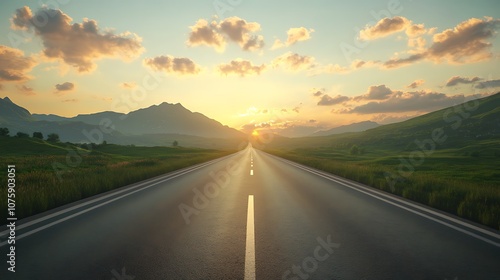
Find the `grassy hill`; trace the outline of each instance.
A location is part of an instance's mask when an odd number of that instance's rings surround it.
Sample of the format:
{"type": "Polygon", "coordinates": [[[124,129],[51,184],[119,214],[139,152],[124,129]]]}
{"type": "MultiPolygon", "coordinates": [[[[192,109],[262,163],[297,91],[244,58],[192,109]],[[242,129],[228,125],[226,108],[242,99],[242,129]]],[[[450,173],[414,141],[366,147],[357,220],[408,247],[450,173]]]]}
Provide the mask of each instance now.
{"type": "MultiPolygon", "coordinates": [[[[0,166],[16,165],[16,214],[19,219],[49,210],[53,208],[149,178],[229,154],[235,151],[224,151],[177,147],[146,147],[124,146],[109,144],[102,145],[90,144],[78,145],[67,143],[50,143],[39,139],[10,137],[0,137],[0,166]]],[[[0,220],[5,222],[7,213],[7,172],[0,172],[0,220]]]]}
{"type": "Polygon", "coordinates": [[[255,141],[254,145],[274,154],[363,183],[489,226],[500,230],[500,93],[491,96],[434,112],[399,123],[381,126],[361,133],[349,133],[324,137],[290,138],[275,137],[271,143],[262,144],[255,141]]]}

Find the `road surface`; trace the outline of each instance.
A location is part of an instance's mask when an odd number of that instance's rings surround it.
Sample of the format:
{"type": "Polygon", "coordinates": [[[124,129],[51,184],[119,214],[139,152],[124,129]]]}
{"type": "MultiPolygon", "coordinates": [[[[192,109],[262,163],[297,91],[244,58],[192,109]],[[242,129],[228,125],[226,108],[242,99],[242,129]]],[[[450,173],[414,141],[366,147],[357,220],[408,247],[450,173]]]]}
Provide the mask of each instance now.
{"type": "Polygon", "coordinates": [[[5,230],[0,233],[2,264],[0,279],[128,279],[415,279],[500,279],[500,238],[499,234],[353,182],[274,157],[249,146],[241,152],[207,163],[157,177],[18,222],[16,230],[16,260],[15,273],[7,271],[7,257],[10,245],[6,245],[5,230]]]}

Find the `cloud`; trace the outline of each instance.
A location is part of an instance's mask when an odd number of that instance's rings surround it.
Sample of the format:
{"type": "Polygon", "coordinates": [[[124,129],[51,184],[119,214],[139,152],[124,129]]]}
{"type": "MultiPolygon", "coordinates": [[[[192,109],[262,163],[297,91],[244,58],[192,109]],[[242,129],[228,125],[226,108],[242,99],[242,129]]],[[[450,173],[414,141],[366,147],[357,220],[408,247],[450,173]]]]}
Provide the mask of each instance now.
{"type": "Polygon", "coordinates": [[[327,106],[339,104],[347,101],[351,99],[350,98],[346,96],[336,95],[338,96],[332,97],[327,94],[326,94],[324,95],[323,95],[317,105],[322,106],[327,106]]]}
{"type": "Polygon", "coordinates": [[[290,71],[308,70],[314,67],[314,57],[308,56],[302,56],[296,53],[288,52],[274,59],[272,63],[273,67],[277,67],[281,66],[290,71]]]}
{"type": "Polygon", "coordinates": [[[62,84],[56,84],[55,87],[56,88],[56,92],[61,93],[59,92],[64,92],[71,91],[75,89],[75,87],[74,83],[69,82],[65,82],[62,84]]]}
{"type": "Polygon", "coordinates": [[[35,34],[41,38],[44,47],[43,54],[50,59],[60,59],[70,66],[77,68],[77,72],[90,72],[96,68],[95,60],[106,58],[115,58],[128,61],[137,57],[145,50],[141,45],[142,39],[135,34],[128,32],[116,34],[108,30],[101,32],[95,20],[84,18],[82,23],[72,23],[72,18],[65,14],[61,11],[48,8],[44,6],[33,15],[29,7],[25,6],[17,10],[11,20],[12,29],[33,30],[35,34]],[[41,19],[45,20],[44,24],[40,24],[41,19]]]}
{"type": "Polygon", "coordinates": [[[371,40],[380,38],[385,37],[398,32],[402,31],[406,29],[411,25],[411,21],[403,17],[398,16],[391,18],[384,18],[379,21],[373,26],[368,26],[361,30],[359,35],[360,39],[367,40],[371,40]]]}
{"type": "Polygon", "coordinates": [[[314,29],[308,29],[304,27],[301,27],[297,28],[290,28],[287,33],[288,37],[287,38],[286,45],[289,46],[301,41],[305,41],[310,39],[311,37],[311,33],[314,32],[314,29]]]}
{"type": "Polygon", "coordinates": [[[300,107],[298,106],[296,107],[295,107],[291,110],[297,113],[300,113],[300,107]]]}
{"type": "Polygon", "coordinates": [[[310,91],[313,96],[318,97],[323,96],[325,93],[325,89],[323,88],[319,89],[315,88],[312,88],[310,91]]]}
{"type": "Polygon", "coordinates": [[[462,22],[452,29],[448,29],[434,35],[432,43],[430,47],[412,55],[406,58],[394,58],[387,61],[383,64],[384,68],[394,68],[408,65],[426,59],[438,63],[447,62],[451,64],[456,64],[473,63],[489,59],[493,56],[490,50],[492,45],[488,40],[493,37],[500,25],[500,19],[495,19],[488,17],[482,19],[472,18],[462,22]]]}
{"type": "Polygon", "coordinates": [[[311,33],[313,33],[315,29],[308,29],[304,27],[299,27],[297,28],[290,28],[287,32],[287,39],[285,43],[281,42],[281,40],[277,39],[275,41],[271,49],[277,49],[282,47],[289,46],[293,45],[298,42],[303,41],[309,40],[311,37],[311,33]]]}
{"type": "Polygon", "coordinates": [[[491,80],[480,82],[475,86],[475,88],[480,89],[491,88],[495,88],[500,87],[500,79],[495,79],[497,80],[491,80]]]}
{"type": "Polygon", "coordinates": [[[24,7],[17,9],[15,15],[10,19],[11,25],[10,25],[12,29],[17,30],[27,30],[30,28],[32,19],[33,19],[33,15],[31,10],[29,7],[25,6],[24,7]]]}
{"type": "Polygon", "coordinates": [[[259,74],[267,68],[264,64],[260,65],[261,66],[253,65],[251,61],[238,59],[234,60],[227,64],[221,64],[217,66],[217,69],[220,74],[227,75],[234,74],[243,77],[251,75],[261,75],[259,74]]]}
{"type": "Polygon", "coordinates": [[[260,35],[253,35],[252,33],[260,30],[260,24],[253,22],[248,22],[238,17],[231,17],[222,21],[219,25],[222,32],[228,36],[230,40],[238,43],[243,50],[253,51],[261,49],[264,45],[263,37],[260,35]]]}
{"type": "Polygon", "coordinates": [[[427,112],[436,110],[462,103],[469,99],[478,97],[475,95],[465,97],[464,95],[457,95],[449,96],[443,93],[421,91],[417,92],[395,92],[388,99],[381,101],[373,101],[353,108],[348,110],[345,110],[341,113],[373,114],[388,113],[413,112],[427,112]]]}
{"type": "Polygon", "coordinates": [[[425,51],[425,47],[427,43],[427,42],[424,38],[420,37],[416,37],[418,38],[410,38],[408,41],[408,46],[414,48],[415,48],[420,51],[425,51]]]}
{"type": "Polygon", "coordinates": [[[225,39],[224,39],[223,35],[218,32],[218,25],[215,21],[209,22],[203,19],[199,19],[194,26],[189,27],[191,30],[188,41],[187,40],[188,45],[193,46],[204,45],[208,46],[213,47],[218,51],[223,51],[225,47],[226,43],[225,39]]]}
{"type": "Polygon", "coordinates": [[[379,64],[379,61],[371,61],[373,60],[366,61],[357,59],[353,61],[350,66],[351,70],[363,68],[375,66],[379,64]]]}
{"type": "Polygon", "coordinates": [[[467,63],[481,61],[491,57],[490,49],[492,44],[486,40],[490,38],[495,34],[495,30],[500,26],[500,20],[487,17],[484,20],[472,18],[459,24],[453,29],[448,29],[433,36],[433,44],[428,50],[428,58],[436,62],[446,60],[451,63],[467,63]]]}
{"type": "Polygon", "coordinates": [[[383,100],[388,98],[393,92],[391,89],[384,85],[380,85],[376,86],[370,86],[365,94],[354,98],[354,100],[358,101],[361,100],[383,100]]]}
{"type": "Polygon", "coordinates": [[[30,79],[27,73],[31,71],[31,70],[36,64],[35,60],[30,57],[25,57],[23,52],[20,50],[1,45],[0,46],[0,82],[22,82],[30,79]]]}
{"type": "Polygon", "coordinates": [[[203,19],[199,19],[194,26],[190,27],[191,31],[187,43],[190,46],[207,45],[205,46],[214,47],[218,52],[223,52],[228,41],[238,43],[243,50],[250,51],[254,51],[262,49],[264,45],[264,40],[263,36],[253,34],[260,30],[260,25],[256,22],[248,22],[238,17],[230,17],[219,22],[215,21],[209,22],[203,19]]]}
{"type": "Polygon", "coordinates": [[[66,103],[77,103],[78,101],[78,99],[64,99],[66,100],[62,100],[61,102],[66,103]]]}
{"type": "Polygon", "coordinates": [[[273,50],[285,47],[285,45],[280,39],[276,39],[273,44],[271,48],[271,50],[273,50]]]}
{"type": "Polygon", "coordinates": [[[414,37],[422,35],[426,33],[427,31],[424,26],[423,24],[412,24],[414,25],[409,25],[406,29],[405,33],[410,37],[414,37]]]}
{"type": "Polygon", "coordinates": [[[380,61],[367,61],[356,59],[348,66],[342,66],[338,64],[316,65],[311,65],[315,67],[309,74],[313,75],[322,74],[347,74],[359,69],[371,67],[375,66],[380,65],[380,61]]]}
{"type": "Polygon", "coordinates": [[[474,83],[481,80],[482,79],[478,77],[468,78],[468,77],[452,76],[447,82],[445,86],[448,87],[455,86],[459,84],[469,84],[474,83]]]}
{"type": "Polygon", "coordinates": [[[36,95],[36,92],[35,94],[34,89],[25,85],[18,85],[17,88],[19,92],[25,95],[30,96],[36,95]]]}
{"type": "Polygon", "coordinates": [[[407,86],[407,88],[415,89],[416,88],[422,85],[422,83],[423,85],[425,81],[420,79],[421,80],[416,80],[407,86]]]}
{"type": "Polygon", "coordinates": [[[403,66],[408,65],[421,60],[425,58],[425,54],[415,54],[406,58],[400,59],[402,58],[397,58],[391,59],[383,63],[383,67],[388,69],[393,68],[397,68],[403,66]]]}
{"type": "Polygon", "coordinates": [[[166,73],[172,73],[180,75],[193,75],[198,74],[201,70],[201,68],[191,60],[188,58],[176,58],[168,55],[166,56],[161,55],[163,56],[159,56],[152,58],[147,58],[143,60],[143,65],[147,66],[156,71],[162,71],[166,73]]]}
{"type": "Polygon", "coordinates": [[[124,82],[120,84],[121,87],[125,89],[135,89],[133,88],[137,87],[136,83],[134,82],[124,82]]]}

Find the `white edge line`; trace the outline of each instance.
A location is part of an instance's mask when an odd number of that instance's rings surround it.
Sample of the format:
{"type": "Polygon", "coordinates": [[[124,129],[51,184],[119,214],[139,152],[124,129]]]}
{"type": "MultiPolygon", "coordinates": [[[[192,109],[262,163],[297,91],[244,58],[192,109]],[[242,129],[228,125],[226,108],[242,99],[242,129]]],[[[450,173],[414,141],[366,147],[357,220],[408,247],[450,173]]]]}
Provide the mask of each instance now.
{"type": "MultiPolygon", "coordinates": [[[[71,219],[80,215],[118,200],[133,194],[147,189],[156,185],[183,175],[199,168],[188,171],[165,179],[160,181],[155,182],[143,188],[135,190],[99,204],[83,210],[73,214],[57,220],[51,223],[42,226],[22,234],[18,236],[16,236],[16,240],[18,240],[53,226],[65,221],[71,219]]],[[[3,241],[5,242],[0,243],[0,247],[1,247],[7,244],[7,241],[3,241]]]]}
{"type": "Polygon", "coordinates": [[[491,240],[461,228],[455,226],[427,215],[380,197],[378,195],[384,196],[418,209],[464,226],[496,238],[500,239],[500,235],[494,233],[486,230],[464,222],[431,210],[419,206],[382,193],[375,192],[366,188],[369,188],[353,182],[348,182],[357,186],[355,187],[351,186],[339,178],[332,178],[330,174],[323,173],[323,171],[318,171],[308,167],[271,155],[276,158],[291,165],[312,173],[329,180],[343,185],[352,189],[370,196],[418,215],[439,223],[456,230],[491,244],[500,248],[500,243],[491,240]],[[363,189],[367,191],[359,190],[358,187],[363,189]]]}
{"type": "MultiPolygon", "coordinates": [[[[35,220],[16,226],[16,231],[44,221],[45,220],[49,219],[88,205],[128,191],[135,190],[126,194],[95,206],[87,209],[94,209],[107,204],[110,202],[120,199],[129,195],[153,186],[186,174],[217,162],[223,160],[228,157],[234,156],[239,153],[235,153],[224,157],[215,159],[205,163],[201,163],[197,165],[174,171],[159,178],[151,179],[146,182],[143,182],[136,185],[132,184],[130,187],[126,187],[122,190],[113,192],[74,206],[62,210],[39,218],[35,220]],[[134,189],[136,189],[148,184],[152,185],[136,190],[134,189]]],[[[90,210],[83,210],[79,212],[41,227],[20,235],[15,238],[17,240],[54,225],[69,219],[68,217],[72,218],[89,211],[90,210]]],[[[5,236],[11,230],[6,230],[0,232],[0,236],[5,236]]],[[[7,241],[0,243],[0,247],[4,246],[7,241]]]]}
{"type": "Polygon", "coordinates": [[[255,241],[254,218],[254,195],[249,195],[248,199],[247,222],[246,243],[245,266],[245,273],[244,280],[256,280],[255,253],[255,241]]]}

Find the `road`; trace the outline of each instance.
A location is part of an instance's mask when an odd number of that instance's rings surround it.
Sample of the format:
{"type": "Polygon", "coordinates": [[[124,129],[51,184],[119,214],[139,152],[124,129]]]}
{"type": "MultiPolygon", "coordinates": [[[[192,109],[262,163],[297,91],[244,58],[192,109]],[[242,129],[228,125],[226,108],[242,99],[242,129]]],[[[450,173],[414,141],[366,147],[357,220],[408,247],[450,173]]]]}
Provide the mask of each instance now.
{"type": "Polygon", "coordinates": [[[161,176],[73,204],[18,222],[16,233],[16,273],[7,272],[6,256],[9,252],[4,238],[1,243],[2,268],[0,279],[129,279],[411,279],[500,279],[500,238],[499,234],[353,182],[274,157],[250,147],[240,152],[211,162],[161,176]]]}

